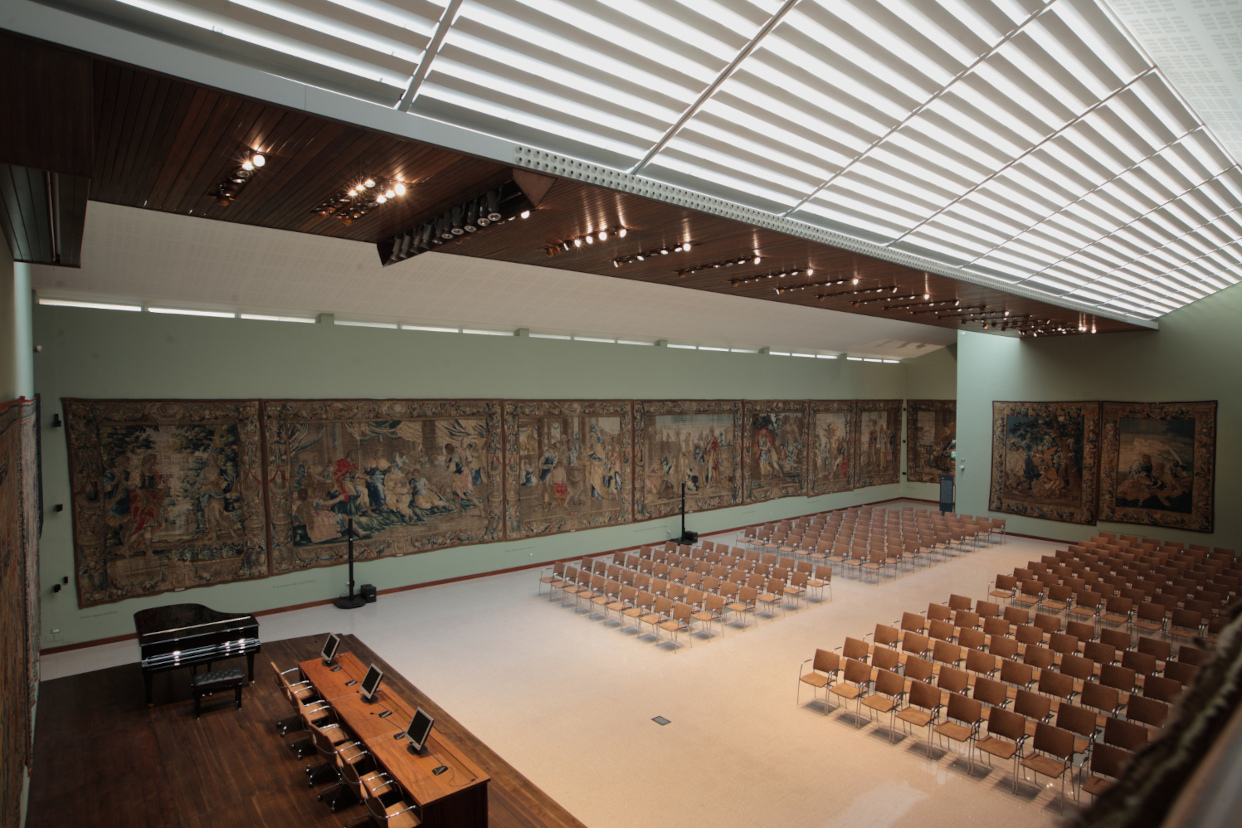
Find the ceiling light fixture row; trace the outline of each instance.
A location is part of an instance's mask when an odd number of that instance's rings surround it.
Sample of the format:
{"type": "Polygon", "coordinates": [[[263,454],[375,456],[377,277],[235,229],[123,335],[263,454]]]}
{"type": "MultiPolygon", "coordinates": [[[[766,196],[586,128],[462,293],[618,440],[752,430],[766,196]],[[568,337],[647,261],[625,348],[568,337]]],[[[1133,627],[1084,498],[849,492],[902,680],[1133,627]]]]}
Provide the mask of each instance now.
{"type": "Polygon", "coordinates": [[[931,312],[932,309],[942,309],[947,306],[960,307],[960,299],[948,299],[943,300],[911,302],[906,304],[885,305],[884,310],[907,310],[914,314],[931,312]],[[929,310],[917,310],[921,308],[925,308],[929,310]]]}
{"type": "Polygon", "coordinates": [[[544,251],[551,257],[563,252],[570,252],[582,249],[585,246],[592,246],[596,241],[605,242],[611,235],[620,238],[626,238],[629,229],[621,225],[613,228],[605,228],[547,246],[544,251]]]}
{"type": "Polygon", "coordinates": [[[207,194],[215,199],[218,205],[228,207],[254,175],[257,170],[265,166],[266,158],[264,154],[256,150],[251,149],[246,151],[235,169],[226,174],[218,186],[207,194]]]}
{"type": "Polygon", "coordinates": [[[853,300],[850,304],[854,307],[858,307],[877,302],[894,301],[900,301],[913,300],[919,298],[922,294],[910,294],[902,296],[883,296],[864,299],[853,300]]]}
{"type": "Polygon", "coordinates": [[[614,267],[620,267],[627,264],[646,261],[646,259],[677,252],[688,252],[692,247],[692,243],[689,239],[671,247],[667,246],[653,249],[630,255],[613,258],[614,267]]]}
{"type": "MultiPolygon", "coordinates": [[[[848,296],[854,296],[885,293],[896,294],[900,288],[896,285],[879,287],[840,291],[832,293],[817,294],[817,301],[848,296]]],[[[906,297],[887,296],[883,298],[893,301],[906,297]]],[[[856,284],[857,280],[851,280],[856,284]]]]}
{"type": "Polygon", "coordinates": [[[410,185],[401,178],[387,179],[364,175],[355,182],[347,189],[333,194],[310,212],[321,215],[335,217],[348,225],[359,219],[368,212],[378,208],[389,201],[404,196],[410,185]]]}
{"type": "Polygon", "coordinates": [[[435,217],[388,240],[376,243],[380,258],[385,267],[455,240],[460,240],[485,228],[509,221],[528,218],[535,206],[515,182],[507,182],[502,185],[452,208],[435,217]]]}
{"type": "Polygon", "coordinates": [[[758,265],[762,263],[762,257],[757,250],[750,256],[742,256],[716,262],[703,264],[690,268],[685,268],[677,270],[677,274],[680,279],[703,270],[732,267],[749,263],[754,265],[758,265]]]}

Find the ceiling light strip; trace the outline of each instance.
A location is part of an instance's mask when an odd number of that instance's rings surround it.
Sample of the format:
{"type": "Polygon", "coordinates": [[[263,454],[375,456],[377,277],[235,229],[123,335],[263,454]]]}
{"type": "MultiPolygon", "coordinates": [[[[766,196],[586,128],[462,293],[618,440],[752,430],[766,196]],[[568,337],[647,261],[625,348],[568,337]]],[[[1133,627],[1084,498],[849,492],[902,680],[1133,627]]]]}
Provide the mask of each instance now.
{"type": "Polygon", "coordinates": [[[678,119],[629,171],[630,174],[638,174],[678,134],[685,125],[715,93],[725,81],[729,79],[745,59],[749,57],[768,34],[769,34],[801,0],[786,0],[782,6],[760,29],[756,34],[737,54],[733,59],[701,93],[698,97],[682,114],[678,119]]]}
{"type": "Polygon", "coordinates": [[[832,176],[823,182],[813,191],[780,215],[787,217],[802,208],[826,189],[839,178],[910,123],[930,106],[953,89],[955,83],[970,74],[980,65],[988,60],[1020,33],[1031,23],[1047,12],[1052,6],[1045,6],[1028,15],[1018,26],[1003,36],[1001,40],[963,69],[952,81],[935,92],[925,101],[911,110],[902,120],[893,125],[882,135],[872,142],[870,146],[841,168],[832,176]]]}

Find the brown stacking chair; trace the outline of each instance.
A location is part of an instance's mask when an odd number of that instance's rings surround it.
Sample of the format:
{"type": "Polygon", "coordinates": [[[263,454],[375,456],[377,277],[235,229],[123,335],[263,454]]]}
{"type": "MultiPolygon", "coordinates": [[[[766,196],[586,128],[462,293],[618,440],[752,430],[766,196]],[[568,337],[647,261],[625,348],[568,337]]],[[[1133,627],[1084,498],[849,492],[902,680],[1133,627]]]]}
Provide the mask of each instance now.
{"type": "Polygon", "coordinates": [[[1194,639],[1200,636],[1203,623],[1203,614],[1198,611],[1187,609],[1173,609],[1170,614],[1168,635],[1182,639],[1194,639]]]}
{"type": "Polygon", "coordinates": [[[1079,651],[1079,638],[1068,633],[1053,633],[1049,638],[1048,647],[1056,654],[1062,657],[1069,655],[1077,655],[1079,651]]]}
{"type": "Polygon", "coordinates": [[[1122,666],[1133,669],[1145,682],[1148,677],[1155,675],[1158,669],[1155,656],[1133,650],[1126,650],[1122,655],[1122,666]]]}
{"type": "Polygon", "coordinates": [[[1022,649],[1032,646],[1042,646],[1044,642],[1044,632],[1040,629],[1032,625],[1023,625],[1015,628],[1014,637],[1022,649]]]}
{"type": "Polygon", "coordinates": [[[931,648],[930,639],[925,635],[908,631],[903,633],[901,649],[904,656],[908,657],[915,656],[924,657],[930,655],[931,648]]]}
{"type": "Polygon", "coordinates": [[[974,602],[968,597],[955,594],[951,594],[948,603],[948,607],[952,610],[970,610],[974,602]]]}
{"type": "Polygon", "coordinates": [[[1086,682],[1079,700],[1083,706],[1098,710],[1097,722],[1102,726],[1107,718],[1118,714],[1121,704],[1119,691],[1115,688],[1102,685],[1095,682],[1086,682]]]}
{"type": "Polygon", "coordinates": [[[1116,647],[1101,641],[1092,641],[1086,643],[1083,648],[1083,655],[1098,664],[1113,664],[1116,660],[1116,647]]]}
{"type": "Polygon", "coordinates": [[[1072,784],[1072,772],[1075,741],[1073,733],[1043,722],[1037,724],[1036,731],[1032,745],[1032,753],[1020,761],[1021,766],[1041,775],[1054,779],[1060,778],[1062,782],[1061,797],[1061,806],[1064,811],[1065,785],[1068,778],[1072,784]]]}
{"type": "Polygon", "coordinates": [[[1080,689],[1083,683],[1090,680],[1094,680],[1096,673],[1096,663],[1083,656],[1069,655],[1063,656],[1060,667],[1060,672],[1077,682],[1076,689],[1080,689]]]}
{"type": "Polygon", "coordinates": [[[905,679],[899,674],[891,670],[882,669],[876,674],[873,686],[874,692],[862,700],[863,705],[878,713],[890,713],[890,745],[893,740],[896,732],[895,723],[895,716],[901,708],[901,701],[905,693],[905,679]]]}
{"type": "Polygon", "coordinates": [[[797,699],[799,706],[801,689],[805,685],[812,687],[813,691],[821,689],[825,690],[824,705],[824,714],[827,715],[828,709],[827,695],[829,685],[839,672],[840,668],[840,657],[834,652],[821,649],[817,649],[813,657],[802,662],[800,669],[797,699]],[[807,668],[808,664],[812,665],[808,672],[807,668]]]}
{"type": "Polygon", "coordinates": [[[980,600],[976,602],[975,611],[983,618],[999,617],[1001,614],[1001,606],[997,603],[980,600]]]}
{"type": "Polygon", "coordinates": [[[1195,665],[1177,661],[1167,661],[1164,666],[1163,673],[1164,677],[1180,682],[1184,686],[1189,685],[1194,679],[1199,668],[1195,665]]]}
{"type": "Polygon", "coordinates": [[[999,671],[999,659],[993,654],[974,649],[966,649],[965,667],[968,672],[991,678],[999,671]]]}
{"type": "Polygon", "coordinates": [[[951,607],[930,601],[926,615],[928,622],[939,621],[951,622],[953,611],[951,607]]]}
{"type": "Polygon", "coordinates": [[[758,592],[755,588],[748,586],[740,586],[737,590],[737,596],[725,607],[736,616],[741,616],[743,627],[748,623],[744,620],[748,615],[753,617],[755,610],[758,592]]]}
{"type": "Polygon", "coordinates": [[[1143,725],[1110,716],[1105,723],[1103,736],[1104,742],[1137,753],[1147,746],[1150,738],[1150,730],[1143,725]]]}
{"type": "Polygon", "coordinates": [[[942,691],[942,703],[947,703],[948,696],[953,693],[967,694],[969,687],[969,674],[962,670],[950,667],[942,667],[937,678],[936,686],[942,691]]]}
{"type": "Polygon", "coordinates": [[[1128,694],[1134,692],[1138,689],[1136,670],[1118,665],[1102,664],[1100,668],[1099,682],[1106,687],[1113,687],[1117,689],[1123,694],[1121,700],[1124,705],[1128,694]]]}
{"type": "Polygon", "coordinates": [[[1027,721],[1024,717],[1015,712],[992,706],[987,712],[988,732],[987,737],[977,741],[977,748],[983,753],[1006,760],[1013,759],[1013,789],[1016,794],[1018,762],[1021,758],[1022,745],[1027,737],[1026,728],[1027,721]]]}
{"type": "Polygon", "coordinates": [[[1046,634],[1050,635],[1061,632],[1061,620],[1059,617],[1045,613],[1037,613],[1032,623],[1046,634]]]}
{"type": "Polygon", "coordinates": [[[1088,589],[1083,589],[1076,594],[1074,605],[1069,608],[1068,613],[1078,619],[1094,619],[1098,616],[1104,600],[1102,593],[1088,589]]]}
{"type": "Polygon", "coordinates": [[[842,647],[836,649],[841,650],[842,658],[867,661],[870,654],[870,649],[865,640],[851,637],[847,637],[842,647]]]}
{"type": "Polygon", "coordinates": [[[949,696],[946,712],[946,720],[932,728],[936,734],[955,742],[961,742],[966,746],[968,763],[968,774],[973,773],[973,745],[978,741],[979,729],[983,719],[983,707],[982,703],[959,692],[953,692],[949,696]]]}
{"type": "Polygon", "coordinates": [[[1098,632],[1094,623],[1075,620],[1071,620],[1066,623],[1065,631],[1070,634],[1075,636],[1082,642],[1086,642],[1098,640],[1098,632]]]}
{"type": "Polygon", "coordinates": [[[931,639],[942,641],[953,642],[956,638],[956,634],[957,630],[952,621],[935,619],[929,621],[927,633],[931,639]]]}
{"type": "Polygon", "coordinates": [[[1138,651],[1152,655],[1161,663],[1166,663],[1172,659],[1172,645],[1168,642],[1163,640],[1140,635],[1138,639],[1137,646],[1138,651]]]}
{"type": "Polygon", "coordinates": [[[1075,753],[1084,755],[1092,747],[1097,726],[1096,714],[1087,709],[1073,704],[1065,703],[1058,708],[1056,722],[1057,726],[1076,734],[1075,743],[1075,753]]]}
{"type": "Polygon", "coordinates": [[[1183,644],[1178,647],[1176,658],[1177,661],[1197,666],[1201,666],[1207,657],[1207,651],[1197,647],[1187,644],[1183,644]]]}
{"type": "Polygon", "coordinates": [[[908,687],[913,683],[931,683],[936,677],[933,663],[929,660],[915,655],[909,655],[904,662],[904,673],[908,687]]]}
{"type": "Polygon", "coordinates": [[[1001,617],[1016,627],[1028,624],[1030,623],[1030,611],[1026,609],[1014,606],[1004,607],[1001,617]]]}
{"type": "Polygon", "coordinates": [[[1013,711],[1023,716],[1026,720],[1027,736],[1034,736],[1035,726],[1038,722],[1049,722],[1052,716],[1051,699],[1042,693],[1022,689],[1018,689],[1014,701],[1013,711]]]}
{"type": "Polygon", "coordinates": [[[1130,649],[1132,645],[1132,639],[1129,631],[1114,629],[1101,629],[1099,633],[1099,641],[1114,647],[1120,652],[1130,649]]]}
{"type": "Polygon", "coordinates": [[[1082,784],[1082,789],[1094,797],[1101,795],[1110,788],[1115,780],[1120,777],[1133,754],[1121,748],[1111,745],[1102,743],[1093,746],[1090,763],[1091,776],[1082,784]]]}
{"type": "Polygon", "coordinates": [[[981,629],[965,628],[961,628],[958,632],[958,642],[963,648],[979,650],[985,649],[987,645],[987,636],[981,629]]]}
{"type": "Polygon", "coordinates": [[[879,647],[873,649],[871,660],[873,671],[873,678],[875,670],[886,670],[899,671],[901,666],[900,655],[896,650],[885,647],[879,647]]]}
{"type": "Polygon", "coordinates": [[[1181,683],[1172,678],[1159,676],[1152,676],[1146,680],[1143,690],[1143,695],[1150,699],[1154,699],[1172,704],[1176,702],[1184,689],[1181,683]]]}
{"type": "Polygon", "coordinates": [[[1058,613],[1064,613],[1072,603],[1073,597],[1073,588],[1066,584],[1052,584],[1048,587],[1047,592],[1041,605],[1043,609],[1058,613]]]}
{"type": "Polygon", "coordinates": [[[1046,670],[1041,673],[1038,684],[1038,691],[1051,698],[1057,698],[1060,703],[1066,703],[1071,699],[1075,691],[1074,679],[1067,674],[1053,670],[1046,670]]]}
{"type": "Polygon", "coordinates": [[[923,615],[915,613],[904,612],[901,620],[900,627],[901,631],[907,631],[917,633],[923,633],[927,625],[927,620],[923,615]]]}
{"type": "Polygon", "coordinates": [[[856,702],[855,716],[856,720],[855,724],[856,728],[861,722],[860,709],[861,700],[867,695],[867,688],[871,680],[871,669],[867,662],[849,658],[845,663],[845,667],[842,675],[843,681],[830,687],[830,693],[839,697],[844,701],[852,700],[856,702]]]}
{"type": "Polygon", "coordinates": [[[961,664],[964,658],[960,645],[937,639],[934,641],[933,654],[933,661],[949,667],[956,667],[961,664]]]}
{"type": "Polygon", "coordinates": [[[1019,654],[1018,642],[1014,638],[1000,637],[995,637],[990,640],[988,650],[992,653],[1003,659],[1016,659],[1019,654]]]}
{"type": "Polygon", "coordinates": [[[1014,625],[1008,619],[1001,617],[992,617],[983,619],[983,631],[990,637],[1006,637],[1010,635],[1014,625]]]}
{"type": "Polygon", "coordinates": [[[1016,578],[1011,575],[998,574],[994,582],[993,587],[989,592],[990,597],[1003,601],[1010,601],[1016,592],[1018,583],[1016,578]]]}
{"type": "Polygon", "coordinates": [[[915,681],[910,687],[908,692],[909,705],[896,712],[896,718],[912,726],[925,728],[928,734],[927,745],[927,753],[930,758],[931,736],[932,728],[936,722],[941,705],[941,692],[937,688],[920,681],[915,681]]]}
{"type": "Polygon", "coordinates": [[[1034,683],[1034,671],[1031,665],[1007,659],[1001,662],[1001,671],[1000,676],[1002,681],[1016,688],[1031,689],[1034,683]]]}
{"type": "Polygon", "coordinates": [[[978,676],[975,681],[971,697],[991,707],[1004,707],[1009,701],[1008,693],[1006,685],[999,681],[981,676],[978,676]]]}
{"type": "Polygon", "coordinates": [[[1042,582],[1034,578],[1023,580],[1018,593],[1014,595],[1012,601],[1014,605],[1032,610],[1042,602],[1045,586],[1042,582]]]}
{"type": "Polygon", "coordinates": [[[1164,633],[1169,613],[1169,608],[1158,603],[1153,602],[1139,603],[1136,609],[1136,613],[1133,623],[1133,627],[1141,632],[1158,633],[1164,633]]]}
{"type": "Polygon", "coordinates": [[[1169,704],[1155,699],[1135,695],[1131,697],[1126,707],[1126,717],[1132,721],[1142,723],[1157,729],[1162,728],[1170,709],[1169,704]]]}
{"type": "Polygon", "coordinates": [[[1030,645],[1026,649],[1023,655],[1023,663],[1030,665],[1036,670],[1041,672],[1050,668],[1055,669],[1056,655],[1052,650],[1045,647],[1030,645]]]}
{"type": "Polygon", "coordinates": [[[1133,600],[1116,594],[1106,600],[1104,609],[1101,613],[1100,618],[1102,622],[1119,626],[1129,627],[1133,619],[1135,609],[1133,600]]]}

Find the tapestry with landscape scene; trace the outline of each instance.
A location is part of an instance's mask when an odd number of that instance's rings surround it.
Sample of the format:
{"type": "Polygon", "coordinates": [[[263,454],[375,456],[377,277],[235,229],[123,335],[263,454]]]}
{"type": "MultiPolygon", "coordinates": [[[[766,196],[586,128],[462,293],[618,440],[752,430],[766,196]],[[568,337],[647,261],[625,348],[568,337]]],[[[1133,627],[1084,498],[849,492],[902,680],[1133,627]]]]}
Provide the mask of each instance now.
{"type": "Polygon", "coordinates": [[[992,455],[989,508],[994,511],[1071,523],[1092,524],[1096,523],[1100,409],[1099,402],[993,402],[992,455]]]}
{"type": "Polygon", "coordinates": [[[503,539],[500,402],[488,400],[288,400],[264,402],[273,575],[346,561],[351,527],[357,561],[503,539]]]}
{"type": "Polygon", "coordinates": [[[632,503],[631,403],[627,401],[511,401],[505,403],[504,422],[506,445],[506,506],[507,538],[516,539],[625,523],[631,521],[632,503]]]}
{"type": "Polygon", "coordinates": [[[1100,504],[1100,519],[1212,533],[1214,518],[1214,484],[1217,402],[1181,403],[1103,403],[1102,416],[1100,504]]]}
{"type": "Polygon", "coordinates": [[[263,472],[257,401],[199,400],[140,401],[64,399],[63,403],[68,444],[76,574],[79,606],[84,607],[180,589],[266,577],[268,569],[263,497],[263,472]]]}

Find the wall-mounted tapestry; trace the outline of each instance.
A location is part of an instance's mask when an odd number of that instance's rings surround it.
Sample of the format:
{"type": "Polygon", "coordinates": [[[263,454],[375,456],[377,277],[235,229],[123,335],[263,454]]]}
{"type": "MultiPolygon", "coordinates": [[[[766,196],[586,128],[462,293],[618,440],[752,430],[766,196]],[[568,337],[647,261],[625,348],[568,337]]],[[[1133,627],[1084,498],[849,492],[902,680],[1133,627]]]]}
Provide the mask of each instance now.
{"type": "Polygon", "coordinates": [[[1100,407],[1098,402],[993,402],[992,459],[989,508],[993,511],[1072,523],[1093,524],[1096,518],[1100,407]]]}
{"type": "Polygon", "coordinates": [[[635,401],[635,520],[646,520],[679,513],[681,488],[685,483],[687,513],[741,504],[742,405],[740,401],[635,401]]]}
{"type": "Polygon", "coordinates": [[[1207,532],[1213,531],[1214,509],[1214,478],[1217,405],[1216,401],[1188,403],[1103,403],[1102,420],[1100,498],[1100,519],[1207,532]]]}
{"type": "Polygon", "coordinates": [[[26,586],[25,607],[25,632],[29,720],[27,750],[27,766],[33,763],[34,712],[39,676],[41,615],[40,611],[41,591],[39,560],[39,540],[42,528],[41,469],[39,434],[39,401],[37,397],[33,400],[20,399],[20,424],[22,507],[23,532],[22,537],[26,586]]]}
{"type": "Polygon", "coordinates": [[[854,480],[854,488],[900,483],[900,448],[902,413],[902,402],[898,400],[857,401],[857,427],[855,444],[856,472],[854,480]]]}
{"type": "Polygon", "coordinates": [[[4,758],[0,765],[0,827],[15,828],[19,827],[23,767],[29,741],[28,655],[25,647],[15,643],[25,641],[26,615],[26,572],[23,507],[24,503],[22,464],[22,415],[20,403],[13,402],[0,409],[0,591],[0,638],[5,644],[0,650],[0,750],[4,758]]]}
{"type": "Polygon", "coordinates": [[[256,401],[130,401],[65,399],[64,406],[69,455],[78,597],[82,607],[174,590],[263,577],[268,574],[258,407],[256,401]]]}
{"type": "Polygon", "coordinates": [[[810,401],[809,477],[808,494],[814,496],[851,490],[853,486],[852,476],[855,470],[854,449],[856,422],[856,410],[854,401],[810,401]]]}
{"type": "Polygon", "coordinates": [[[513,539],[626,523],[632,519],[632,431],[630,401],[525,401],[505,403],[506,473],[505,503],[508,538],[513,539]]]}
{"type": "Polygon", "coordinates": [[[502,539],[501,412],[497,401],[365,400],[330,400],[322,401],[266,401],[264,405],[271,523],[272,574],[340,563],[347,559],[348,527],[352,519],[356,559],[365,560],[502,539]]]}
{"type": "Polygon", "coordinates": [[[918,482],[938,483],[942,475],[954,476],[955,424],[956,401],[952,400],[910,400],[906,402],[907,462],[907,482],[918,482]]]}
{"type": "Polygon", "coordinates": [[[743,462],[744,502],[750,503],[805,494],[807,481],[808,418],[806,401],[757,401],[744,403],[744,436],[745,452],[743,462]]]}

